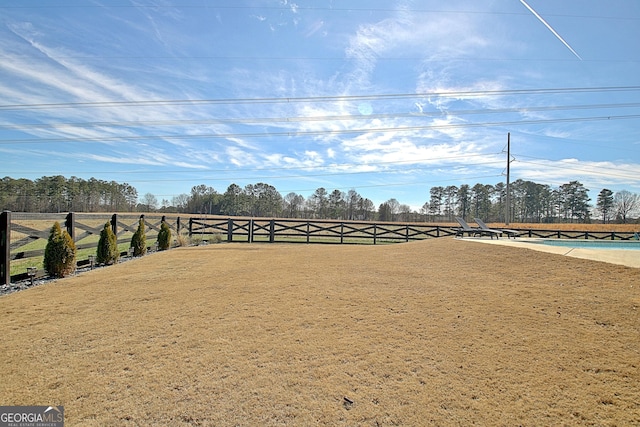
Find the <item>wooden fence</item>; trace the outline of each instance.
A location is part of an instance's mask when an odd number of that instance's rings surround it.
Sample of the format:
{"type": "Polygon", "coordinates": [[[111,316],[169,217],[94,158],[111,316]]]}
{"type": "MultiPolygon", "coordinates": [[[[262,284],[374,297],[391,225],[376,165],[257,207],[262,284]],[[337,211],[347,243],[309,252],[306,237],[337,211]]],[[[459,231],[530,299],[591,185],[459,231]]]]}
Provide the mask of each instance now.
{"type": "MultiPolygon", "coordinates": [[[[76,244],[78,255],[78,267],[90,264],[89,256],[96,253],[100,233],[107,222],[116,236],[119,246],[128,248],[133,233],[137,230],[140,219],[144,220],[147,243],[151,244],[148,249],[153,249],[162,222],[165,220],[175,234],[181,230],[180,218],[173,218],[155,215],[109,214],[94,214],[72,213],[56,214],[14,213],[5,211],[0,214],[0,285],[7,285],[12,281],[28,279],[27,268],[37,268],[33,273],[37,278],[45,275],[42,269],[42,258],[52,225],[57,221],[68,232],[76,244]],[[21,266],[23,271],[16,274],[11,274],[11,262],[21,266]]],[[[121,256],[127,255],[128,251],[121,251],[121,256]]]]}
{"type": "Polygon", "coordinates": [[[374,223],[370,222],[320,220],[278,219],[229,218],[190,218],[188,227],[190,236],[206,241],[214,235],[221,236],[226,242],[285,242],[316,243],[371,244],[398,242],[404,242],[455,235],[458,227],[423,224],[374,223]]]}
{"type": "MultiPolygon", "coordinates": [[[[100,233],[106,223],[112,228],[123,251],[122,256],[128,255],[127,248],[140,220],[144,221],[149,250],[154,249],[158,231],[163,221],[169,225],[173,236],[187,234],[193,243],[205,244],[214,240],[230,242],[266,242],[366,244],[393,243],[457,235],[458,227],[452,225],[380,223],[349,221],[285,219],[266,219],[233,217],[229,218],[215,217],[188,217],[185,222],[178,216],[119,214],[96,214],[74,213],[53,214],[15,213],[5,211],[0,214],[0,285],[9,285],[12,280],[17,281],[27,279],[26,267],[36,268],[36,276],[43,276],[42,259],[51,226],[57,221],[67,230],[72,237],[78,250],[78,266],[88,266],[90,255],[95,254],[100,233]],[[12,261],[21,266],[21,271],[12,275],[10,269],[12,261]]],[[[638,237],[634,232],[606,232],[527,229],[517,229],[522,237],[580,239],[593,239],[630,240],[638,237]]]]}

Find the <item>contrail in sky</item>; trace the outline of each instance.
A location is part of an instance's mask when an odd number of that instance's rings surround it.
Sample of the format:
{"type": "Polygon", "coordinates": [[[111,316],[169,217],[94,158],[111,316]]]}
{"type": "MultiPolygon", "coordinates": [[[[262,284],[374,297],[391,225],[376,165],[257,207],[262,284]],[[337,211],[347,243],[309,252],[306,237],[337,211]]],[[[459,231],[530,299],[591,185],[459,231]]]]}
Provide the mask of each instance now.
{"type": "Polygon", "coordinates": [[[520,0],[521,3],[531,12],[563,43],[576,57],[582,61],[582,59],[574,49],[555,31],[537,12],[524,1],[526,0],[520,0]]]}

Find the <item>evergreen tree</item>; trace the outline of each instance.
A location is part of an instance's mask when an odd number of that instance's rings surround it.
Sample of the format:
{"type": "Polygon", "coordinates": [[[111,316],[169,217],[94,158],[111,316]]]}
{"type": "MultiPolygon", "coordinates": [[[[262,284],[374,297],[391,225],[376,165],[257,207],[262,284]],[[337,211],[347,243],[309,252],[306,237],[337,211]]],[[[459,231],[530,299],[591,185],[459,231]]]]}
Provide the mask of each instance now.
{"type": "Polygon", "coordinates": [[[614,206],[614,195],[612,191],[608,189],[604,189],[598,194],[596,204],[597,209],[601,214],[603,223],[607,223],[611,216],[612,211],[614,206]]]}
{"type": "Polygon", "coordinates": [[[462,217],[463,219],[467,218],[470,211],[471,203],[471,192],[470,188],[468,184],[464,184],[459,187],[457,195],[457,202],[458,216],[462,217]]]}
{"type": "Polygon", "coordinates": [[[109,222],[107,222],[100,234],[100,238],[98,244],[96,258],[96,262],[99,264],[103,264],[107,265],[116,263],[120,255],[117,246],[117,238],[113,231],[109,222]]]}
{"type": "Polygon", "coordinates": [[[55,222],[51,230],[45,250],[43,265],[45,270],[50,276],[59,278],[64,277],[74,271],[76,267],[76,248],[73,240],[66,230],[62,230],[59,222],[55,222]]]}
{"type": "Polygon", "coordinates": [[[387,202],[380,204],[378,211],[378,220],[388,222],[392,221],[392,211],[391,207],[388,202],[387,202]]]}
{"type": "Polygon", "coordinates": [[[161,228],[158,234],[157,241],[158,239],[158,250],[165,250],[170,248],[171,238],[171,231],[168,225],[165,221],[162,221],[161,228]]]}
{"type": "Polygon", "coordinates": [[[146,246],[146,242],[145,223],[143,218],[140,218],[138,227],[132,238],[131,242],[131,246],[134,249],[133,254],[135,256],[141,256],[145,254],[147,249],[146,246]]]}
{"type": "Polygon", "coordinates": [[[570,183],[561,185],[559,189],[562,194],[563,200],[563,209],[565,218],[573,222],[574,220],[583,221],[587,219],[589,215],[589,204],[588,189],[585,188],[584,185],[577,181],[571,181],[570,183]]]}
{"type": "Polygon", "coordinates": [[[431,216],[432,220],[439,220],[442,212],[442,207],[444,195],[444,187],[441,186],[431,187],[430,192],[429,207],[428,212],[431,216]]]}

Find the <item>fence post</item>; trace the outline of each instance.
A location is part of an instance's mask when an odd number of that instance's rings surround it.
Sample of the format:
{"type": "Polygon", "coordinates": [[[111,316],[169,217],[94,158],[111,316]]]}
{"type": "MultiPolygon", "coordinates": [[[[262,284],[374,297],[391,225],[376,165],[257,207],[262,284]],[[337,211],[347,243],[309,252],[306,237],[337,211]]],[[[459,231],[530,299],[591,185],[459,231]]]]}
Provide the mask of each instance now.
{"type": "Polygon", "coordinates": [[[307,220],[306,229],[306,243],[309,244],[310,242],[310,222],[311,221],[307,220]]]}
{"type": "Polygon", "coordinates": [[[193,218],[190,217],[189,219],[188,232],[188,236],[191,237],[192,237],[193,225],[193,218]]]}
{"type": "Polygon", "coordinates": [[[75,232],[75,213],[71,212],[69,212],[66,217],[65,222],[66,229],[72,240],[75,244],[76,239],[75,232]]]}
{"type": "Polygon", "coordinates": [[[405,236],[406,234],[406,242],[409,242],[409,227],[408,225],[404,226],[406,227],[405,236]]]}
{"type": "Polygon", "coordinates": [[[179,235],[181,230],[181,221],[179,215],[176,219],[176,231],[177,235],[179,235]]]}
{"type": "Polygon", "coordinates": [[[232,242],[233,238],[233,225],[234,223],[232,218],[229,218],[227,228],[228,226],[227,233],[227,240],[229,243],[232,242]]]}
{"type": "Polygon", "coordinates": [[[376,245],[377,243],[377,226],[374,222],[373,230],[374,228],[373,239],[373,244],[376,245]]]}
{"type": "Polygon", "coordinates": [[[118,233],[118,224],[117,226],[118,220],[118,216],[117,214],[113,214],[111,220],[111,227],[113,232],[117,239],[118,233]]]}
{"type": "Polygon", "coordinates": [[[271,219],[270,224],[270,243],[273,243],[275,239],[275,234],[274,236],[275,230],[275,220],[273,219],[271,219]]]}
{"type": "Polygon", "coordinates": [[[343,244],[344,236],[344,224],[342,221],[341,225],[340,236],[340,243],[343,244]]]}
{"type": "Polygon", "coordinates": [[[253,233],[254,223],[253,219],[251,219],[249,220],[248,229],[248,241],[249,243],[253,243],[253,233]]]}
{"type": "Polygon", "coordinates": [[[3,211],[0,215],[0,285],[10,285],[10,242],[11,220],[11,211],[3,211]]]}

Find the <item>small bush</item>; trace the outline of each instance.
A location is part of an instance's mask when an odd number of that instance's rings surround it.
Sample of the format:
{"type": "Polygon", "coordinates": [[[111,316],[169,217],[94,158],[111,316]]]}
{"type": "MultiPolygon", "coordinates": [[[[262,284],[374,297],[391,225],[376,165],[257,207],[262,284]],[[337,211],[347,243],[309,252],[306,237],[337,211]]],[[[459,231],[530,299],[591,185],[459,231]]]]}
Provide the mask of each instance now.
{"type": "Polygon", "coordinates": [[[183,231],[181,231],[177,234],[176,239],[177,246],[183,247],[188,246],[189,246],[190,242],[190,240],[187,232],[183,231]]]}
{"type": "Polygon", "coordinates": [[[202,244],[203,240],[202,235],[196,234],[194,234],[189,237],[191,244],[195,246],[199,246],[202,244]]]}
{"type": "Polygon", "coordinates": [[[63,231],[59,223],[56,221],[51,229],[45,251],[43,266],[48,275],[59,278],[64,277],[74,271],[76,267],[76,247],[71,237],[66,230],[63,231]]]}
{"type": "Polygon", "coordinates": [[[158,243],[158,250],[165,250],[170,248],[171,240],[171,232],[170,228],[167,223],[163,221],[161,225],[160,232],[159,230],[157,239],[158,243]]]}
{"type": "Polygon", "coordinates": [[[117,238],[113,231],[109,222],[107,222],[100,234],[100,238],[98,244],[96,258],[96,262],[99,264],[103,264],[107,265],[116,263],[120,255],[117,246],[117,238]]]}
{"type": "Polygon", "coordinates": [[[206,244],[210,244],[223,243],[224,239],[222,234],[195,234],[190,237],[192,245],[198,246],[206,244]]]}
{"type": "Polygon", "coordinates": [[[130,247],[134,249],[133,254],[135,256],[141,256],[145,254],[147,249],[146,245],[146,241],[145,224],[144,219],[141,218],[137,229],[132,238],[130,247]]]}

